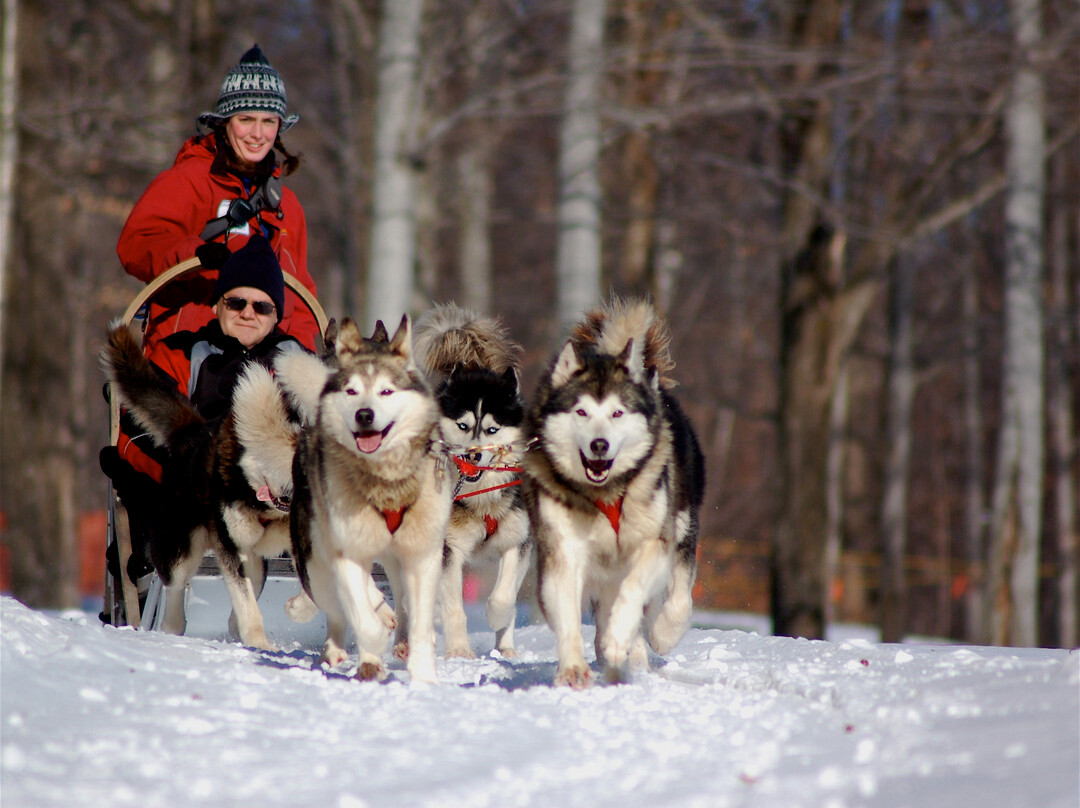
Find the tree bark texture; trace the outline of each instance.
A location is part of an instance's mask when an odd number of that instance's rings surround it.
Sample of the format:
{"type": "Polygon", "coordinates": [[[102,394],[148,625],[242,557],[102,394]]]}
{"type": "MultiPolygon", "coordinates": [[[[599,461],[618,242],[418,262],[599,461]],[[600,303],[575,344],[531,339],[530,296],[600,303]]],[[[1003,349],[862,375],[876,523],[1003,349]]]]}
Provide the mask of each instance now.
{"type": "Polygon", "coordinates": [[[565,325],[575,320],[597,300],[600,294],[601,250],[601,189],[599,176],[601,83],[604,57],[605,0],[573,0],[567,69],[567,80],[559,142],[558,177],[559,186],[557,255],[556,259],[558,323],[565,325]]]}
{"type": "Polygon", "coordinates": [[[420,29],[424,0],[384,0],[379,32],[377,93],[374,141],[374,170],[371,245],[365,306],[367,329],[372,328],[376,320],[381,319],[388,324],[397,322],[411,309],[416,259],[416,223],[417,166],[410,149],[416,133],[412,130],[417,119],[420,29]]]}
{"type": "Polygon", "coordinates": [[[1046,146],[1043,85],[1039,73],[1026,63],[1042,38],[1039,0],[1012,0],[1011,11],[1019,60],[1005,114],[1008,186],[1005,208],[1006,265],[1002,420],[995,477],[989,579],[991,643],[1032,646],[1038,643],[1040,541],[1042,525],[1044,458],[1044,403],[1045,395],[1042,291],[1046,146]]]}

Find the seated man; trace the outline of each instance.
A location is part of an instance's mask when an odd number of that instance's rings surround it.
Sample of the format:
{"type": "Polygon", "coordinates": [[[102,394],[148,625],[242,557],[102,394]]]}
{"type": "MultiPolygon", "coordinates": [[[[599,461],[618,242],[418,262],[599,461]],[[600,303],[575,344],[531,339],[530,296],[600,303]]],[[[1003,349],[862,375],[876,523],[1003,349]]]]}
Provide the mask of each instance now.
{"type": "MultiPolygon", "coordinates": [[[[266,238],[255,236],[241,249],[230,255],[221,268],[211,297],[215,319],[198,330],[173,333],[153,345],[148,357],[164,377],[168,378],[187,396],[203,416],[212,422],[222,419],[230,408],[233,390],[246,363],[254,361],[270,367],[278,351],[305,350],[296,339],[278,330],[284,305],[285,286],[281,268],[266,238]]],[[[159,495],[164,450],[152,445],[147,435],[140,433],[130,418],[122,417],[118,445],[103,448],[100,455],[101,469],[111,478],[119,498],[128,511],[131,526],[132,555],[127,572],[133,583],[152,569],[147,559],[147,517],[159,495]]],[[[114,577],[119,577],[119,562],[114,544],[110,546],[108,562],[114,577]]]]}

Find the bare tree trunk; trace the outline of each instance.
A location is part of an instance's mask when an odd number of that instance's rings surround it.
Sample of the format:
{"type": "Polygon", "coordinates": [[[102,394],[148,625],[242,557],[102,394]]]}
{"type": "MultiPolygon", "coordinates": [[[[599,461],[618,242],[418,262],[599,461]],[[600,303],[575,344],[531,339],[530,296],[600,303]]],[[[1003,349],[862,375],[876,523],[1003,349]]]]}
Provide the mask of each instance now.
{"type": "Polygon", "coordinates": [[[8,267],[12,250],[13,199],[15,168],[18,152],[18,139],[15,115],[18,81],[16,40],[18,19],[18,0],[3,0],[3,12],[0,21],[0,357],[3,356],[4,341],[3,337],[7,300],[8,267]]]}
{"type": "MultiPolygon", "coordinates": [[[[1053,326],[1050,330],[1047,368],[1048,378],[1048,410],[1050,422],[1050,463],[1056,508],[1054,529],[1058,538],[1058,551],[1060,571],[1057,583],[1058,593],[1058,631],[1057,644],[1068,649],[1080,645],[1080,628],[1078,624],[1078,553],[1080,549],[1077,520],[1077,480],[1073,467],[1078,449],[1074,418],[1075,402],[1069,376],[1069,356],[1076,356],[1076,343],[1072,330],[1069,284],[1069,215],[1063,205],[1052,212],[1049,224],[1050,228],[1051,308],[1054,313],[1053,326]]],[[[1062,170],[1054,172],[1055,195],[1063,198],[1067,190],[1069,159],[1062,155],[1058,160],[1062,170]]]]}
{"type": "Polygon", "coordinates": [[[885,465],[882,528],[884,534],[881,583],[881,618],[882,641],[901,642],[906,629],[906,604],[905,559],[907,543],[907,507],[912,431],[911,416],[916,383],[913,362],[913,268],[907,255],[900,253],[893,262],[893,280],[890,299],[889,340],[890,348],[885,427],[888,454],[885,465]]]}
{"type": "Polygon", "coordinates": [[[986,523],[985,502],[983,490],[985,473],[982,412],[983,400],[980,382],[979,351],[979,317],[978,284],[974,266],[970,262],[963,276],[962,303],[963,307],[964,383],[964,419],[966,439],[965,520],[965,553],[967,564],[967,588],[965,592],[965,639],[971,642],[981,641],[985,635],[985,527],[986,523]]]}
{"type": "Polygon", "coordinates": [[[334,251],[335,269],[324,293],[324,305],[341,310],[327,310],[331,316],[356,315],[361,294],[361,221],[364,210],[362,189],[365,177],[361,159],[362,150],[360,133],[365,131],[362,104],[358,104],[359,90],[355,76],[357,69],[355,62],[356,54],[370,51],[373,39],[358,0],[335,0],[330,5],[330,32],[331,52],[328,71],[332,84],[337,114],[335,124],[338,146],[334,151],[336,159],[334,188],[337,192],[339,214],[337,232],[338,249],[334,251]]]}
{"type": "Polygon", "coordinates": [[[1006,199],[1006,271],[1002,423],[993,502],[994,516],[990,552],[991,643],[1027,646],[1038,644],[1039,575],[1044,447],[1043,425],[1045,389],[1042,298],[1043,256],[1043,220],[1045,181],[1045,120],[1043,80],[1027,61],[1042,38],[1039,0],[1011,0],[1012,18],[1019,59],[1013,81],[1012,96],[1006,107],[1007,171],[1010,183],[1006,199]]]}
{"type": "Polygon", "coordinates": [[[416,108],[418,103],[419,45],[423,0],[384,0],[379,31],[372,226],[365,309],[367,326],[372,327],[378,318],[391,325],[411,308],[417,250],[416,239],[416,163],[409,150],[415,139],[416,108]]]}
{"type": "Polygon", "coordinates": [[[490,312],[492,303],[491,250],[490,225],[491,221],[492,181],[489,159],[488,138],[480,136],[472,140],[458,159],[458,169],[462,199],[460,249],[460,267],[463,305],[475,311],[490,312]]]}
{"type": "MultiPolygon", "coordinates": [[[[829,198],[828,187],[831,174],[833,109],[827,98],[804,104],[782,131],[782,164],[787,184],[783,198],[779,404],[779,509],[773,538],[771,607],[774,633],[823,639],[828,598],[829,483],[828,466],[834,398],[848,351],[873,293],[866,284],[849,288],[845,282],[845,235],[824,224],[819,200],[829,198]]],[[[839,47],[842,4],[836,0],[818,1],[787,9],[790,46],[805,50],[808,57],[792,69],[790,86],[803,89],[831,71],[811,57],[839,47]]]]}
{"type": "Polygon", "coordinates": [[[599,176],[600,136],[600,93],[604,56],[605,0],[574,0],[571,21],[566,91],[560,137],[558,168],[559,180],[557,266],[557,319],[560,324],[570,323],[596,302],[600,294],[601,252],[601,190],[599,176]]]}

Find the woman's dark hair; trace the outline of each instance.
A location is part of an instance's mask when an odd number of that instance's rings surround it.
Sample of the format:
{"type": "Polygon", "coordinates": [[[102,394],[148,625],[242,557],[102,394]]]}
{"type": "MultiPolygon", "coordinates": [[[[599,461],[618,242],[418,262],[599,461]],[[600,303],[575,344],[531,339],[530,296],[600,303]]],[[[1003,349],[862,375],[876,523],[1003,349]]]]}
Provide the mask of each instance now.
{"type": "Polygon", "coordinates": [[[253,168],[248,168],[240,161],[228,140],[223,126],[215,126],[212,131],[216,143],[215,155],[211,169],[212,173],[230,173],[258,180],[264,179],[272,173],[277,164],[274,148],[283,154],[282,175],[289,176],[300,167],[302,155],[290,153],[283,144],[279,133],[276,137],[273,149],[253,168]]]}

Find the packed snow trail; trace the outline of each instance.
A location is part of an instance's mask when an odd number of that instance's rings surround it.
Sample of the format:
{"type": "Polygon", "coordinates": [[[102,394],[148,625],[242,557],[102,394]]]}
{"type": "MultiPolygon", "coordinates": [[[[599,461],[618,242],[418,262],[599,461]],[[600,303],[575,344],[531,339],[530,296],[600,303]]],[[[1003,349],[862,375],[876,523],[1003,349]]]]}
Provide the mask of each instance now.
{"type": "MultiPolygon", "coordinates": [[[[702,806],[737,806],[1075,808],[1080,802],[1080,654],[1061,651],[872,644],[867,641],[815,642],[712,629],[693,629],[659,667],[626,686],[596,686],[582,693],[550,686],[555,668],[554,637],[544,625],[519,629],[520,659],[438,660],[439,686],[410,688],[403,666],[394,662],[386,684],[362,683],[317,665],[317,647],[294,647],[274,655],[219,641],[103,627],[81,612],[60,617],[37,613],[7,596],[0,601],[0,801],[5,808],[259,806],[357,808],[383,806],[702,806]]],[[[473,647],[490,652],[491,633],[473,634],[473,647]]]]}

